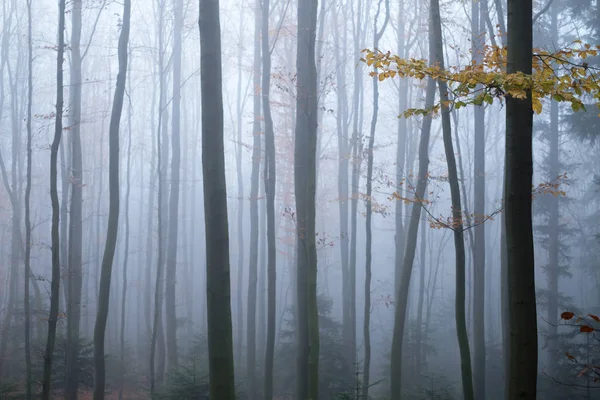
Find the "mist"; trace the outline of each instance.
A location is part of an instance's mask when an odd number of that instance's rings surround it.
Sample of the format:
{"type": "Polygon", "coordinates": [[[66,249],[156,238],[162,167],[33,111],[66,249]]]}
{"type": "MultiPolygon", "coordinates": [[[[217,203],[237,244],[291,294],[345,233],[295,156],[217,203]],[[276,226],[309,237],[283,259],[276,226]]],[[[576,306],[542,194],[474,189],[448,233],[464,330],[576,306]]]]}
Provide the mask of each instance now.
{"type": "Polygon", "coordinates": [[[598,115],[600,104],[600,0],[122,0],[3,0],[0,15],[0,399],[371,399],[413,400],[600,399],[600,231],[598,115]]]}

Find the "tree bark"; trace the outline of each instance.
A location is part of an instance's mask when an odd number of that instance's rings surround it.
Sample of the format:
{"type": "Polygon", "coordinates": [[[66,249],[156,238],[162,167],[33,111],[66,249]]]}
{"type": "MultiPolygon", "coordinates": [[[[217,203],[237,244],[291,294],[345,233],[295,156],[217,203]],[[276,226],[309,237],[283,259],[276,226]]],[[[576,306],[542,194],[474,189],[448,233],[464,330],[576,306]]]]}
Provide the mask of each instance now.
{"type": "Polygon", "coordinates": [[[297,398],[318,400],[318,393],[319,332],[318,325],[317,296],[317,259],[315,237],[316,148],[317,138],[317,75],[315,59],[316,25],[317,20],[318,0],[298,1],[297,78],[296,116],[295,139],[294,170],[296,209],[297,249],[297,306],[296,337],[298,345],[297,360],[297,398]]]}
{"type": "Polygon", "coordinates": [[[124,0],[122,25],[119,38],[118,49],[119,68],[117,79],[109,128],[109,212],[105,248],[103,256],[98,301],[98,311],[94,331],[94,354],[95,376],[93,396],[94,400],[103,400],[105,387],[105,333],[109,307],[110,287],[113,262],[115,251],[118,231],[119,209],[119,142],[120,122],[123,105],[125,86],[127,75],[128,45],[129,40],[130,22],[131,0],[124,0]]]}
{"type": "Polygon", "coordinates": [[[226,400],[235,399],[232,330],[230,296],[229,238],[228,231],[227,200],[225,172],[223,133],[223,107],[222,84],[221,34],[219,10],[219,0],[200,0],[199,23],[201,51],[202,137],[202,154],[206,243],[206,265],[207,277],[206,281],[208,330],[209,372],[210,397],[226,400]]]}
{"type": "MultiPolygon", "coordinates": [[[[506,102],[505,214],[508,274],[509,328],[509,377],[506,399],[536,399],[536,390],[538,354],[534,251],[532,225],[532,201],[531,192],[533,169],[532,142],[532,131],[533,117],[531,91],[528,89],[526,99],[518,99],[508,96],[506,102]]],[[[508,0],[508,74],[521,72],[530,76],[532,72],[532,0],[508,0]]]]}

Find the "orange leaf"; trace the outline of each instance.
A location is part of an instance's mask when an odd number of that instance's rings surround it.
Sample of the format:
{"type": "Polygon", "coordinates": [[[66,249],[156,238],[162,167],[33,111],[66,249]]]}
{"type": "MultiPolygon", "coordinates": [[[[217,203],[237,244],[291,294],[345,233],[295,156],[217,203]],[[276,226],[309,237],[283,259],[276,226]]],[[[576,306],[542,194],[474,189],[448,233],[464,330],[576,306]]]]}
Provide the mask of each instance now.
{"type": "Polygon", "coordinates": [[[582,325],[580,328],[580,332],[583,333],[590,333],[594,331],[595,329],[593,327],[586,325],[582,325]]]}
{"type": "Polygon", "coordinates": [[[566,354],[565,352],[566,355],[570,360],[574,360],[575,358],[575,357],[567,352],[566,354]]]}
{"type": "Polygon", "coordinates": [[[572,319],[574,317],[574,313],[570,312],[563,312],[561,315],[561,319],[568,320],[572,319]]]}

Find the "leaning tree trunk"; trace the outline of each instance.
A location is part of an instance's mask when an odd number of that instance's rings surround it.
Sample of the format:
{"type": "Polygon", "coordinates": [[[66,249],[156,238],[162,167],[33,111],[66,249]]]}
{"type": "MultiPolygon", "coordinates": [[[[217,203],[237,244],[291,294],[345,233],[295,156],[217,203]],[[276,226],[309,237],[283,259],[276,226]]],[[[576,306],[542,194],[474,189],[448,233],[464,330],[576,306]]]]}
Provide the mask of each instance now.
{"type": "Polygon", "coordinates": [[[64,32],[65,24],[65,0],[59,0],[58,49],[56,69],[56,109],[54,138],[51,147],[50,172],[50,193],[52,208],[51,241],[52,261],[52,274],[50,300],[50,311],[48,319],[48,329],[46,347],[44,357],[44,363],[42,393],[42,399],[49,400],[51,395],[52,369],[53,355],[55,343],[58,314],[60,291],[60,256],[59,221],[60,215],[57,185],[57,166],[58,154],[62,133],[63,101],[63,63],[65,44],[64,32]]]}
{"type": "Polygon", "coordinates": [[[222,62],[220,17],[219,12],[219,0],[200,0],[199,23],[201,51],[202,139],[202,155],[206,241],[206,278],[208,337],[210,398],[228,400],[235,398],[231,309],[229,245],[223,130],[222,62]]]}
{"type": "Polygon", "coordinates": [[[118,46],[119,69],[117,79],[109,128],[109,210],[106,240],[102,263],[98,301],[98,311],[94,331],[94,356],[95,376],[93,396],[94,400],[104,400],[104,394],[106,374],[105,367],[105,333],[109,307],[110,287],[113,263],[116,245],[118,229],[119,211],[119,142],[120,122],[123,105],[125,86],[127,74],[128,46],[130,27],[131,0],[124,0],[124,8],[121,31],[118,46]]]}
{"type": "MultiPolygon", "coordinates": [[[[378,79],[375,75],[372,79],[373,89],[373,110],[367,154],[366,211],[366,252],[364,294],[363,335],[364,347],[363,375],[362,390],[362,398],[368,399],[370,380],[371,348],[370,331],[371,295],[371,281],[372,273],[371,269],[372,259],[372,183],[374,155],[374,144],[379,108],[379,90],[378,79]]],[[[374,36],[373,48],[377,49],[381,38],[385,30],[389,20],[389,0],[385,1],[385,18],[381,29],[377,31],[377,24],[381,9],[382,0],[379,0],[373,26],[374,36]]]]}
{"type": "MultiPolygon", "coordinates": [[[[409,289],[417,243],[417,238],[422,205],[421,201],[424,197],[428,181],[429,156],[428,151],[432,120],[431,116],[424,116],[422,130],[419,146],[419,169],[414,202],[406,235],[406,247],[404,255],[402,271],[396,290],[396,298],[391,356],[391,400],[400,400],[402,396],[403,339],[405,331],[409,289]]],[[[432,19],[430,17],[429,26],[429,58],[432,65],[436,64],[436,50],[432,19]]],[[[435,81],[429,79],[427,85],[425,103],[425,109],[433,108],[435,97],[435,81]]]]}
{"type": "Polygon", "coordinates": [[[297,250],[297,307],[296,336],[298,345],[297,358],[297,398],[318,400],[318,392],[319,335],[317,301],[317,259],[315,237],[316,150],[317,138],[317,75],[315,59],[316,25],[317,20],[318,0],[298,1],[297,78],[296,119],[295,136],[294,171],[296,208],[297,250]]]}
{"type": "MultiPolygon", "coordinates": [[[[446,102],[449,98],[447,83],[442,80],[438,81],[440,98],[442,102],[442,120],[443,140],[448,169],[448,178],[450,186],[452,209],[452,227],[455,245],[456,280],[455,311],[456,328],[461,360],[462,387],[465,400],[474,400],[471,358],[466,321],[465,304],[465,271],[466,259],[463,215],[456,159],[452,138],[450,114],[450,109],[446,102]]],[[[430,7],[430,16],[436,53],[435,61],[442,70],[444,68],[442,31],[439,0],[431,0],[430,7]]]]}
{"type": "MultiPolygon", "coordinates": [[[[532,222],[532,202],[531,191],[533,171],[532,138],[533,113],[531,91],[528,89],[526,99],[519,99],[508,96],[506,100],[505,209],[506,242],[507,246],[509,327],[510,331],[509,346],[509,378],[506,398],[528,400],[536,398],[538,351],[534,252],[532,222]]],[[[532,75],[532,0],[508,0],[508,30],[507,34],[508,52],[507,74],[520,73],[532,75]]]]}
{"type": "Polygon", "coordinates": [[[67,354],[65,400],[76,400],[78,396],[79,380],[77,363],[79,356],[82,284],[82,212],[83,200],[82,196],[83,182],[83,172],[81,136],[81,93],[82,89],[81,66],[82,62],[80,46],[81,32],[82,0],[74,0],[71,12],[72,19],[71,48],[70,93],[69,121],[71,141],[71,157],[72,165],[70,218],[68,247],[67,312],[67,354]]]}

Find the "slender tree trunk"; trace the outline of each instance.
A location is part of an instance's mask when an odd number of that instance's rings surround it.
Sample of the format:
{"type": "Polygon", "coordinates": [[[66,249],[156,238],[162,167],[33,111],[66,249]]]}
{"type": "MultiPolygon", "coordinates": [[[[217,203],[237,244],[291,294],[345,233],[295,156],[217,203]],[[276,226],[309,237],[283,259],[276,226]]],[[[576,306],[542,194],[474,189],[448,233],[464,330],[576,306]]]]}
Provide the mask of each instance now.
{"type": "Polygon", "coordinates": [[[51,246],[52,250],[52,272],[50,306],[50,311],[48,319],[48,329],[44,360],[42,399],[47,400],[51,399],[52,366],[59,306],[60,288],[60,244],[59,231],[60,215],[57,182],[58,175],[57,168],[58,153],[63,129],[62,122],[64,97],[63,96],[63,64],[65,44],[64,32],[65,24],[65,0],[59,0],[58,46],[56,72],[56,109],[54,138],[51,147],[50,174],[50,193],[52,208],[51,246]]]}
{"type": "Polygon", "coordinates": [[[123,105],[127,71],[128,48],[130,25],[131,0],[124,0],[124,7],[122,23],[118,46],[118,52],[119,66],[109,129],[109,210],[106,240],[102,263],[100,286],[98,300],[98,311],[94,331],[94,354],[95,376],[93,396],[94,400],[104,400],[104,395],[106,374],[105,367],[105,337],[106,323],[108,318],[111,276],[118,231],[119,209],[119,142],[120,122],[123,105]]]}
{"type": "MultiPolygon", "coordinates": [[[[473,337],[474,343],[473,372],[474,394],[476,399],[483,399],[486,395],[486,356],[485,333],[485,240],[485,119],[485,108],[481,106],[474,106],[474,210],[475,214],[473,276],[474,285],[473,294],[473,337]]],[[[485,28],[482,2],[488,0],[477,1],[472,2],[471,20],[473,60],[477,65],[482,63],[485,40],[485,28]]]]}
{"type": "Polygon", "coordinates": [[[263,0],[262,27],[262,54],[263,60],[262,83],[262,96],[265,127],[265,166],[264,175],[266,199],[267,234],[267,277],[268,281],[267,318],[267,330],[265,364],[265,398],[271,400],[273,388],[273,370],[275,346],[276,314],[276,257],[275,206],[276,174],[276,160],[274,130],[270,102],[271,58],[269,38],[269,0],[263,0]]]}
{"type": "Polygon", "coordinates": [[[316,150],[317,136],[317,75],[315,59],[316,25],[317,20],[318,0],[307,0],[298,3],[297,76],[297,90],[295,140],[295,153],[294,160],[297,238],[297,318],[296,325],[298,346],[297,381],[297,398],[318,400],[318,391],[319,335],[317,301],[317,259],[315,237],[316,150]]]}
{"type": "Polygon", "coordinates": [[[227,204],[223,135],[223,117],[221,32],[219,10],[219,0],[200,0],[199,21],[201,52],[202,134],[202,154],[206,243],[206,279],[210,389],[210,398],[226,400],[235,399],[232,330],[230,299],[230,273],[227,204]]]}
{"type": "MultiPolygon", "coordinates": [[[[394,281],[394,295],[396,294],[402,272],[402,264],[405,248],[405,230],[403,218],[404,216],[404,205],[402,201],[395,202],[395,258],[394,281]]],[[[398,142],[396,156],[396,185],[399,189],[406,175],[405,169],[407,128],[407,122],[406,118],[398,118],[397,138],[398,142]]],[[[398,29],[398,53],[399,57],[405,57],[405,41],[404,0],[401,0],[399,6],[398,29]]],[[[401,79],[399,85],[399,116],[406,110],[408,102],[408,87],[406,79],[401,79]]]]}
{"type": "MultiPolygon", "coordinates": [[[[559,292],[558,288],[560,275],[559,254],[560,243],[559,232],[559,220],[560,216],[558,196],[549,196],[548,245],[549,256],[548,263],[548,289],[549,295],[548,302],[547,319],[549,327],[548,336],[548,364],[549,369],[548,373],[551,377],[555,377],[558,373],[557,368],[559,364],[558,358],[560,351],[558,344],[558,322],[559,312],[558,298],[559,292]]],[[[557,101],[552,101],[550,109],[550,152],[548,158],[549,173],[548,179],[551,181],[557,178],[559,174],[560,162],[559,153],[560,149],[559,144],[560,139],[559,134],[559,109],[557,101]]],[[[555,46],[559,44],[558,25],[558,3],[553,3],[551,7],[551,28],[552,42],[555,46]]]]}
{"type": "MultiPolygon", "coordinates": [[[[238,78],[237,83],[237,97],[236,112],[237,128],[236,165],[238,193],[237,216],[237,275],[238,286],[236,295],[237,301],[236,314],[238,319],[237,323],[236,358],[240,363],[242,359],[244,343],[243,338],[244,328],[243,311],[244,305],[243,300],[244,266],[245,259],[244,246],[244,182],[242,169],[243,153],[242,133],[243,111],[242,85],[243,75],[243,58],[244,34],[245,24],[239,23],[239,45],[237,57],[238,78]]],[[[248,341],[246,354],[247,368],[247,385],[249,395],[254,392],[255,387],[254,368],[254,362],[252,363],[253,367],[248,369],[250,363],[248,359],[253,351],[253,357],[255,358],[256,347],[251,347],[248,341]]],[[[245,11],[245,4],[242,0],[240,4],[240,21],[242,21],[245,11]]],[[[251,324],[256,325],[256,321],[251,321],[247,318],[248,330],[251,324]]],[[[248,287],[248,291],[250,291],[251,284],[249,275],[248,287]]],[[[247,330],[246,333],[248,338],[250,334],[247,330]]],[[[250,307],[249,303],[246,307],[250,307]]]]}
{"type": "Polygon", "coordinates": [[[31,0],[27,0],[28,39],[28,92],[27,115],[26,130],[27,128],[27,140],[26,183],[24,204],[25,208],[25,249],[24,262],[25,266],[24,281],[24,291],[25,327],[24,331],[25,347],[26,387],[26,400],[33,399],[32,388],[33,381],[32,376],[31,347],[31,308],[30,289],[31,267],[30,261],[31,257],[31,232],[30,203],[32,180],[32,114],[33,92],[33,55],[32,32],[32,7],[31,0]]]}
{"type": "MultiPolygon", "coordinates": [[[[132,120],[133,108],[131,98],[129,96],[128,119],[128,132],[127,163],[126,188],[125,201],[125,210],[124,215],[125,219],[124,258],[123,262],[122,279],[121,313],[120,330],[120,360],[123,374],[119,390],[119,400],[123,400],[124,384],[124,375],[126,370],[125,363],[125,342],[127,299],[127,291],[128,281],[127,277],[129,253],[130,231],[130,223],[129,208],[131,188],[131,174],[132,132],[132,120]]],[[[133,61],[130,53],[129,58],[129,70],[132,70],[133,61]]],[[[131,79],[128,82],[128,91],[131,97],[132,88],[131,85],[131,79]]]]}
{"type": "MultiPolygon", "coordinates": [[[[371,123],[369,141],[367,154],[367,178],[366,187],[367,191],[366,212],[366,255],[365,272],[364,295],[363,333],[364,347],[362,394],[362,399],[368,399],[370,380],[371,348],[370,329],[371,299],[371,285],[372,273],[371,269],[372,257],[372,183],[374,155],[374,144],[379,108],[379,91],[378,78],[374,76],[372,79],[373,91],[373,113],[371,123]]],[[[373,49],[379,48],[379,42],[387,26],[389,19],[389,0],[385,1],[385,14],[384,21],[379,31],[377,29],[378,20],[381,10],[382,0],[379,0],[373,26],[374,36],[373,49]]]]}
{"type": "MultiPolygon", "coordinates": [[[[255,16],[253,75],[253,137],[251,183],[250,194],[250,242],[247,311],[247,360],[248,394],[250,398],[256,395],[256,375],[255,371],[256,365],[256,303],[259,233],[258,204],[261,156],[261,89],[261,66],[261,1],[257,0],[255,4],[255,16]]],[[[265,369],[265,379],[269,380],[269,372],[265,369]]],[[[268,6],[267,0],[263,4],[263,9],[268,6]]]]}
{"type": "MultiPolygon", "coordinates": [[[[416,199],[413,205],[406,237],[406,249],[404,256],[402,271],[397,288],[392,342],[391,361],[391,400],[400,400],[402,396],[403,341],[405,330],[410,282],[416,250],[418,229],[422,206],[421,201],[424,197],[428,181],[429,156],[428,151],[432,120],[431,116],[424,116],[419,148],[419,167],[418,178],[415,195],[416,199]]],[[[437,64],[437,56],[432,18],[429,20],[429,58],[432,65],[437,64]]],[[[435,81],[428,79],[425,102],[425,108],[432,108],[435,98],[435,81]]]]}
{"type": "MultiPolygon", "coordinates": [[[[525,99],[517,99],[509,96],[506,100],[506,112],[505,219],[507,248],[509,323],[510,334],[509,345],[509,378],[506,399],[536,399],[537,366],[538,360],[537,321],[535,290],[535,272],[531,206],[532,202],[531,191],[533,170],[532,137],[533,114],[531,93],[529,90],[525,99]]],[[[532,0],[508,0],[508,74],[521,72],[527,75],[532,74],[532,0]]]]}
{"type": "MultiPolygon", "coordinates": [[[[453,231],[455,246],[456,278],[455,310],[456,328],[460,352],[463,396],[467,400],[474,400],[472,370],[465,309],[465,271],[466,259],[463,216],[456,160],[454,152],[451,129],[450,110],[448,106],[442,105],[442,121],[443,139],[448,168],[448,176],[451,192],[453,231]]],[[[439,0],[431,0],[430,11],[436,51],[436,62],[440,68],[444,69],[442,32],[439,0]]],[[[446,82],[438,81],[441,102],[447,101],[449,96],[446,82]]]]}
{"type": "MultiPolygon", "coordinates": [[[[348,134],[348,99],[346,83],[346,34],[347,28],[345,20],[345,14],[342,16],[344,36],[340,36],[339,21],[339,14],[343,10],[338,10],[333,17],[335,45],[335,53],[337,88],[337,115],[336,122],[338,145],[338,186],[340,229],[340,254],[342,277],[342,298],[343,328],[342,337],[344,348],[344,356],[348,365],[353,365],[355,350],[351,341],[351,330],[348,322],[350,317],[348,303],[349,289],[349,229],[348,218],[349,188],[348,181],[350,156],[348,134]]],[[[354,375],[353,368],[349,368],[348,375],[344,378],[351,382],[354,375]]]]}
{"type": "Polygon", "coordinates": [[[71,195],[69,235],[68,246],[67,313],[67,354],[65,400],[76,400],[78,396],[79,381],[78,366],[80,335],[81,305],[82,287],[82,238],[83,174],[82,149],[80,133],[81,129],[81,93],[82,87],[81,66],[82,62],[80,49],[82,6],[82,0],[74,0],[72,4],[71,17],[72,17],[71,52],[69,124],[71,141],[72,178],[68,172],[71,183],[71,195]]]}
{"type": "Polygon", "coordinates": [[[183,19],[183,0],[173,0],[174,23],[173,44],[173,96],[172,100],[171,165],[171,180],[169,206],[169,231],[166,264],[166,283],[165,290],[167,366],[170,373],[176,372],[178,368],[177,337],[176,286],[177,272],[178,223],[179,215],[180,168],[181,158],[180,140],[181,78],[182,39],[183,19]]]}

